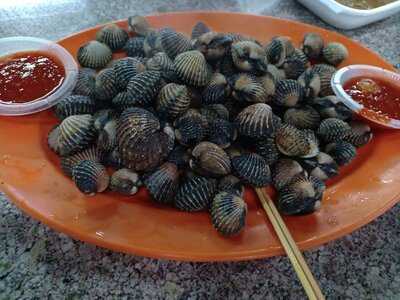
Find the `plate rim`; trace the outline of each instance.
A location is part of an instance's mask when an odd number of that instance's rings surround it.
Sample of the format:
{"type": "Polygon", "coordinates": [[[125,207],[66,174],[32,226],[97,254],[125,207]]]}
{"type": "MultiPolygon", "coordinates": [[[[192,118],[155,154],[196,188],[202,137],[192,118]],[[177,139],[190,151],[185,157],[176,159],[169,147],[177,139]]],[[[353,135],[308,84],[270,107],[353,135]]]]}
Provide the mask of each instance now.
{"type": "MultiPolygon", "coordinates": [[[[63,222],[45,217],[36,210],[26,204],[3,183],[1,183],[0,188],[9,199],[20,209],[35,219],[45,224],[54,230],[65,233],[75,239],[94,245],[115,251],[142,256],[163,259],[169,259],[181,261],[203,262],[220,261],[240,261],[264,258],[285,254],[281,246],[273,249],[245,250],[234,252],[225,253],[217,252],[192,252],[188,253],[180,251],[167,251],[159,249],[140,247],[133,245],[119,244],[95,237],[95,236],[72,230],[67,226],[63,226],[63,222]]],[[[300,249],[305,250],[321,246],[330,241],[333,241],[350,233],[373,221],[394,206],[399,201],[400,193],[400,189],[394,197],[378,210],[372,212],[356,223],[349,224],[330,234],[325,234],[314,240],[309,240],[298,243],[300,249]]],[[[268,16],[236,12],[216,11],[210,11],[203,10],[199,11],[169,12],[149,15],[145,17],[156,17],[166,15],[172,16],[177,15],[199,15],[203,14],[247,16],[275,20],[283,22],[305,26],[311,29],[316,28],[330,35],[340,36],[357,44],[357,46],[371,53],[380,60],[394,68],[386,59],[381,57],[374,51],[368,48],[356,41],[339,33],[322,28],[314,25],[292,20],[268,16]]],[[[68,35],[56,41],[61,44],[67,40],[88,31],[97,29],[109,23],[126,23],[128,19],[117,20],[87,28],[68,35]]]]}

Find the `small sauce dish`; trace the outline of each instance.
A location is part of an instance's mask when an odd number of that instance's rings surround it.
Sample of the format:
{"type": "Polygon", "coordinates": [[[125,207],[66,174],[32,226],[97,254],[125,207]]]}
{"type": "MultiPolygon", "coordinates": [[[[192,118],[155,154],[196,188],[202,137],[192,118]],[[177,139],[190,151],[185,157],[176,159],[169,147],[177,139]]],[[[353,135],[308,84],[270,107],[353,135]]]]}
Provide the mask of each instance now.
{"type": "Polygon", "coordinates": [[[7,115],[12,116],[32,114],[49,108],[55,105],[61,99],[71,93],[75,86],[78,74],[78,66],[74,59],[68,51],[56,43],[42,39],[30,37],[10,37],[0,39],[0,115],[7,115]]]}
{"type": "Polygon", "coordinates": [[[374,124],[384,128],[400,129],[400,74],[378,67],[366,65],[351,65],[340,69],[333,76],[331,82],[332,88],[335,94],[340,98],[342,102],[356,114],[374,124]]]}

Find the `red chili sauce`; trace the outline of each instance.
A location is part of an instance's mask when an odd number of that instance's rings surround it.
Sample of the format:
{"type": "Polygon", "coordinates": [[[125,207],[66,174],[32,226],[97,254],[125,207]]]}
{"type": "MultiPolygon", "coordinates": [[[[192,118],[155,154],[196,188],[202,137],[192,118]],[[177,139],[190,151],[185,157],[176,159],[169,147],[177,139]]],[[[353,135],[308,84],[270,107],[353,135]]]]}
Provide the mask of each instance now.
{"type": "Polygon", "coordinates": [[[21,52],[12,55],[0,58],[0,101],[15,103],[21,103],[28,102],[42,98],[54,92],[61,84],[65,77],[65,71],[63,66],[58,60],[46,53],[38,52],[21,52]]]}
{"type": "Polygon", "coordinates": [[[374,112],[384,119],[390,118],[395,119],[400,119],[400,88],[392,84],[377,78],[356,77],[356,78],[350,80],[344,84],[344,91],[348,94],[356,101],[363,105],[366,109],[374,112]]]}

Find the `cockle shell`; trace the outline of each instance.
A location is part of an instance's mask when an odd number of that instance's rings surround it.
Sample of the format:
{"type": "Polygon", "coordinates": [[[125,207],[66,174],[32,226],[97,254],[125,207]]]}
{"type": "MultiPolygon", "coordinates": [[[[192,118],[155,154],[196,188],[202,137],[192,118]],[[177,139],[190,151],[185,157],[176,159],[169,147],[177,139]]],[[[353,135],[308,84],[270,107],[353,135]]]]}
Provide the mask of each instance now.
{"type": "Polygon", "coordinates": [[[103,100],[110,100],[118,94],[120,90],[116,76],[115,70],[112,68],[107,68],[102,70],[97,74],[95,82],[95,93],[96,99],[103,100]]]}
{"type": "Polygon", "coordinates": [[[215,61],[223,58],[226,54],[232,43],[232,39],[229,35],[222,33],[211,31],[203,34],[196,38],[194,44],[194,48],[200,51],[205,57],[209,61],[215,61]]]}
{"type": "Polygon", "coordinates": [[[314,134],[310,132],[303,130],[298,129],[294,126],[287,124],[283,124],[277,131],[275,137],[276,144],[279,151],[283,154],[289,156],[299,157],[303,157],[307,158],[316,156],[319,153],[318,142],[314,134]]]}
{"type": "Polygon", "coordinates": [[[356,147],[360,147],[366,145],[372,139],[373,135],[373,134],[369,125],[358,121],[353,121],[349,123],[349,124],[351,128],[351,132],[349,134],[345,136],[344,141],[350,142],[350,143],[356,147]]]}
{"type": "Polygon", "coordinates": [[[170,146],[168,134],[159,131],[160,127],[160,124],[157,118],[150,112],[141,108],[129,108],[122,113],[119,119],[117,127],[117,139],[119,152],[124,163],[128,168],[138,171],[146,171],[156,167],[168,155],[170,146]]]}
{"type": "Polygon", "coordinates": [[[296,105],[302,101],[304,94],[304,90],[302,86],[295,80],[291,79],[286,79],[277,82],[275,94],[273,98],[274,103],[281,106],[292,107],[296,105]]]}
{"type": "Polygon", "coordinates": [[[105,152],[108,152],[113,150],[117,145],[117,138],[116,134],[117,126],[117,121],[118,120],[114,119],[106,123],[104,127],[100,130],[98,137],[97,144],[99,149],[105,152]]]}
{"type": "Polygon", "coordinates": [[[88,68],[80,68],[78,74],[78,76],[76,84],[72,93],[77,95],[81,95],[85,96],[92,97],[94,96],[95,88],[95,83],[96,71],[92,69],[88,68]]]}
{"type": "Polygon", "coordinates": [[[336,42],[330,42],[322,49],[323,57],[330,65],[336,66],[343,62],[349,55],[347,48],[343,44],[336,42]]]}
{"type": "Polygon", "coordinates": [[[218,184],[218,188],[217,188],[219,192],[229,192],[234,193],[240,196],[243,196],[244,190],[244,188],[242,180],[235,176],[231,174],[225,176],[220,179],[218,184]]]}
{"type": "Polygon", "coordinates": [[[275,131],[275,127],[273,121],[273,115],[271,107],[269,105],[261,103],[257,103],[259,104],[254,104],[247,107],[240,112],[236,118],[235,122],[239,132],[241,135],[250,137],[255,138],[262,138],[267,136],[271,134],[275,131]]]}
{"type": "Polygon", "coordinates": [[[314,109],[310,106],[304,106],[296,108],[289,108],[285,113],[283,117],[283,121],[288,124],[292,125],[299,129],[314,129],[318,128],[321,119],[319,113],[314,109]]]}
{"type": "Polygon", "coordinates": [[[320,207],[322,199],[322,193],[321,189],[324,189],[324,184],[319,180],[311,176],[309,177],[303,174],[293,179],[289,185],[288,185],[279,192],[278,201],[278,207],[280,211],[284,214],[289,215],[295,215],[312,213],[320,207]]]}
{"type": "Polygon", "coordinates": [[[295,50],[292,55],[288,56],[284,61],[282,67],[285,73],[287,79],[297,79],[307,68],[309,64],[308,60],[305,54],[299,49],[295,49],[295,50]]]}
{"type": "Polygon", "coordinates": [[[350,163],[355,157],[357,153],[356,147],[351,144],[351,143],[343,141],[337,141],[326,145],[325,150],[325,152],[331,156],[339,166],[342,166],[350,163]]]}
{"type": "Polygon", "coordinates": [[[155,97],[158,93],[161,88],[161,73],[156,71],[144,71],[131,78],[127,86],[127,92],[129,97],[131,97],[134,102],[139,104],[143,106],[149,106],[152,104],[155,97]]]}
{"type": "Polygon", "coordinates": [[[205,210],[209,208],[211,202],[216,191],[216,180],[197,175],[191,175],[186,177],[180,185],[177,194],[175,198],[175,205],[178,209],[191,212],[205,210]]]}
{"type": "Polygon", "coordinates": [[[179,32],[177,32],[173,29],[168,27],[162,29],[159,31],[161,43],[163,49],[171,59],[174,59],[178,54],[189,51],[193,49],[192,44],[189,38],[183,34],[179,32]]]}
{"type": "Polygon", "coordinates": [[[197,87],[201,87],[207,85],[207,84],[211,78],[211,68],[207,63],[202,53],[196,50],[192,50],[178,54],[174,60],[174,68],[175,72],[180,79],[187,84],[197,87]]]}
{"type": "Polygon", "coordinates": [[[143,181],[153,199],[158,202],[166,204],[169,203],[173,203],[175,195],[178,189],[179,177],[178,167],[174,164],[169,162],[167,162],[162,165],[154,172],[143,181]]]}
{"type": "Polygon", "coordinates": [[[238,234],[244,227],[246,222],[247,210],[247,204],[242,198],[237,195],[233,193],[225,192],[219,192],[214,198],[211,205],[210,212],[213,225],[216,230],[220,233],[225,236],[230,236],[238,234]]]}
{"type": "Polygon", "coordinates": [[[120,59],[114,64],[113,68],[115,73],[115,77],[117,84],[120,89],[124,89],[127,87],[129,80],[138,74],[144,72],[146,68],[142,62],[139,59],[131,57],[127,57],[125,58],[120,59]]]}
{"type": "Polygon", "coordinates": [[[339,141],[344,139],[347,135],[351,133],[351,128],[348,123],[347,123],[342,120],[334,118],[327,118],[322,121],[318,129],[317,133],[320,139],[327,143],[339,141]]]}
{"type": "Polygon", "coordinates": [[[230,146],[232,142],[236,140],[237,136],[237,130],[235,124],[223,119],[216,119],[208,122],[208,140],[211,142],[216,144],[222,148],[226,148],[230,146]]]}
{"type": "Polygon", "coordinates": [[[88,114],[83,115],[73,115],[66,118],[55,128],[49,133],[49,146],[57,153],[61,155],[70,155],[84,149],[91,143],[95,136],[95,129],[93,125],[93,117],[88,114]]]}
{"type": "Polygon", "coordinates": [[[316,97],[317,97],[320,92],[321,88],[321,80],[319,74],[316,72],[312,71],[312,69],[307,69],[299,76],[297,80],[299,84],[303,87],[304,91],[304,95],[306,98],[310,98],[312,99],[316,97]]]}
{"type": "Polygon", "coordinates": [[[118,50],[122,48],[125,44],[128,39],[128,33],[117,25],[115,24],[108,24],[101,28],[96,34],[96,40],[109,46],[111,50],[118,50]]]}
{"type": "Polygon", "coordinates": [[[331,87],[331,79],[333,75],[336,71],[335,67],[325,64],[316,64],[311,67],[312,71],[317,73],[319,75],[320,79],[320,92],[319,94],[321,97],[326,96],[333,95],[334,93],[331,87]]]}
{"type": "Polygon", "coordinates": [[[191,36],[192,39],[196,39],[200,36],[210,31],[210,29],[206,24],[201,21],[199,21],[193,26],[191,36]]]}
{"type": "Polygon", "coordinates": [[[113,191],[117,192],[124,195],[132,195],[137,193],[139,188],[142,184],[139,175],[135,172],[126,168],[122,168],[114,172],[111,176],[109,188],[113,191]]]}
{"type": "Polygon", "coordinates": [[[239,155],[232,158],[232,164],[235,174],[245,182],[255,187],[262,187],[268,185],[271,181],[271,175],[269,167],[264,159],[259,155],[255,153],[245,153],[240,155],[239,155]]]}
{"type": "Polygon", "coordinates": [[[202,175],[207,176],[220,177],[229,174],[231,171],[231,162],[229,157],[223,149],[217,145],[210,142],[200,142],[192,151],[192,158],[189,163],[191,168],[202,175]]]}
{"type": "Polygon", "coordinates": [[[202,92],[202,96],[201,100],[202,104],[206,105],[213,104],[223,103],[230,94],[231,90],[227,80],[223,74],[219,73],[214,73],[211,78],[209,82],[202,92]]]}
{"type": "Polygon", "coordinates": [[[75,154],[69,156],[65,156],[61,157],[60,163],[62,171],[68,176],[72,178],[72,170],[74,166],[75,166],[79,163],[84,160],[90,160],[96,162],[100,162],[102,158],[102,155],[100,151],[94,146],[91,147],[83,150],[75,154]]]}
{"type": "Polygon", "coordinates": [[[256,153],[262,156],[266,161],[268,165],[272,165],[273,164],[279,159],[280,155],[280,154],[276,145],[275,140],[273,137],[265,137],[265,138],[257,140],[255,144],[255,149],[256,153]]]}
{"type": "Polygon", "coordinates": [[[84,160],[73,167],[72,172],[72,177],[76,185],[81,192],[86,194],[91,195],[102,192],[107,189],[109,184],[110,178],[104,166],[97,162],[90,160],[84,160]]]}
{"type": "Polygon", "coordinates": [[[265,51],[267,56],[268,62],[275,65],[279,67],[283,64],[284,60],[293,53],[295,49],[292,43],[290,38],[285,36],[277,36],[279,37],[274,37],[265,47],[265,51]]]}
{"type": "Polygon", "coordinates": [[[191,101],[188,90],[186,86],[173,83],[169,83],[162,88],[159,93],[157,99],[157,111],[161,114],[173,119],[182,114],[189,108],[191,101]]]}
{"type": "Polygon", "coordinates": [[[351,118],[352,112],[348,107],[344,105],[338,97],[331,95],[333,96],[328,96],[320,98],[319,97],[315,98],[311,102],[312,106],[319,112],[322,118],[335,118],[343,120],[347,120],[351,118]]]}
{"type": "Polygon", "coordinates": [[[110,48],[106,45],[97,41],[90,41],[83,45],[78,49],[77,56],[78,61],[82,67],[97,69],[105,67],[112,59],[112,53],[110,48]]]}
{"type": "Polygon", "coordinates": [[[123,47],[123,49],[126,53],[128,57],[145,57],[144,46],[144,42],[145,38],[143,37],[131,37],[133,38],[129,38],[123,47]]]}
{"type": "Polygon", "coordinates": [[[304,36],[301,48],[307,57],[311,59],[316,59],[320,57],[322,53],[322,50],[324,46],[324,42],[323,38],[319,34],[311,32],[304,35],[304,36]]]}
{"type": "Polygon", "coordinates": [[[232,92],[232,96],[239,101],[243,102],[264,103],[268,101],[268,92],[264,88],[261,82],[254,76],[250,74],[244,73],[239,73],[232,77],[231,80],[232,92]]]}
{"type": "Polygon", "coordinates": [[[147,21],[145,17],[139,15],[136,15],[128,17],[128,21],[129,29],[136,34],[140,36],[147,36],[150,32],[154,31],[153,30],[150,25],[147,21]]]}
{"type": "Polygon", "coordinates": [[[205,123],[206,121],[204,117],[200,113],[195,110],[191,109],[186,112],[185,114],[178,118],[174,122],[176,140],[183,145],[187,146],[191,145],[195,145],[201,141],[205,137],[206,133],[205,123]]]}
{"type": "Polygon", "coordinates": [[[264,51],[262,47],[254,42],[250,41],[240,41],[232,44],[231,49],[231,53],[233,62],[238,70],[246,72],[252,72],[256,74],[267,71],[267,67],[268,63],[267,56],[264,51]]]}
{"type": "Polygon", "coordinates": [[[64,98],[58,102],[54,109],[56,115],[61,121],[67,117],[72,115],[83,114],[93,114],[95,110],[95,100],[87,96],[79,95],[71,95],[64,98]]]}
{"type": "Polygon", "coordinates": [[[301,161],[301,165],[302,164],[309,174],[323,181],[335,176],[339,173],[338,165],[331,156],[323,152],[319,152],[317,156],[313,158],[306,159],[301,161]]]}
{"type": "Polygon", "coordinates": [[[283,159],[279,159],[274,165],[272,172],[272,181],[275,188],[279,191],[286,186],[298,175],[304,173],[304,169],[297,161],[290,159],[285,158],[283,159]]]}
{"type": "Polygon", "coordinates": [[[146,57],[152,57],[155,53],[162,52],[163,48],[161,42],[161,37],[159,32],[157,31],[150,31],[145,37],[143,44],[143,49],[146,57]]]}

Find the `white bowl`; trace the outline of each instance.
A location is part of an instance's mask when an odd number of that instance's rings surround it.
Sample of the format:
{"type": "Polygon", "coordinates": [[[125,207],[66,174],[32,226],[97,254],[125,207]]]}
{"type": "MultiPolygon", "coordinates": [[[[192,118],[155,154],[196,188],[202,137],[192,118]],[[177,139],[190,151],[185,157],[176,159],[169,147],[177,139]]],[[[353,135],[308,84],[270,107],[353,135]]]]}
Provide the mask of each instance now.
{"type": "Polygon", "coordinates": [[[369,10],[355,9],[341,4],[333,0],[297,0],[317,15],[326,22],[338,28],[347,29],[351,29],[363,26],[370,23],[386,18],[400,11],[400,0],[369,10]]]}
{"type": "Polygon", "coordinates": [[[392,83],[394,85],[400,87],[400,74],[378,67],[367,65],[349,65],[336,71],[331,80],[331,85],[334,92],[347,107],[357,114],[382,127],[400,129],[400,120],[388,118],[384,122],[381,118],[377,119],[367,117],[362,113],[364,110],[364,106],[353,99],[344,91],[343,85],[350,80],[357,77],[369,77],[382,79],[383,81],[392,83]]]}
{"type": "Polygon", "coordinates": [[[0,39],[0,57],[23,51],[39,51],[47,53],[55,57],[63,64],[65,71],[65,77],[61,85],[51,94],[44,98],[24,103],[12,103],[0,102],[0,115],[7,115],[12,116],[32,114],[49,108],[55,105],[61,99],[71,93],[75,86],[78,73],[78,66],[74,59],[68,51],[59,45],[53,42],[48,40],[30,37],[11,37],[0,39]]]}

